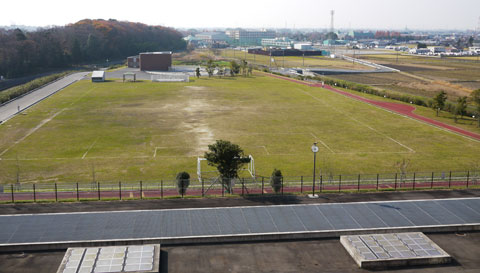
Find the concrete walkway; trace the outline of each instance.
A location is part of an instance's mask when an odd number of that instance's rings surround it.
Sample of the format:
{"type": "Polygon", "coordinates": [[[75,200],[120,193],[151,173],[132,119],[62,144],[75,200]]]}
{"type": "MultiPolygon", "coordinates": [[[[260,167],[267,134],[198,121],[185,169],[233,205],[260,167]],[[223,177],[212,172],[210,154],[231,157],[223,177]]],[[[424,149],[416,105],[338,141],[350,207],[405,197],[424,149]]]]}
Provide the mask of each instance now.
{"type": "Polygon", "coordinates": [[[48,97],[52,95],[73,83],[85,77],[90,72],[78,72],[80,73],[75,73],[55,81],[28,94],[8,102],[0,107],[0,123],[5,122],[17,114],[25,110],[48,97]]]}
{"type": "Polygon", "coordinates": [[[370,232],[397,232],[410,231],[433,232],[472,231],[480,229],[480,198],[449,199],[339,203],[300,205],[287,205],[183,209],[69,213],[6,215],[0,215],[0,251],[57,249],[75,246],[87,246],[107,244],[160,243],[172,244],[228,242],[240,241],[292,239],[305,239],[335,237],[342,235],[370,232]]]}

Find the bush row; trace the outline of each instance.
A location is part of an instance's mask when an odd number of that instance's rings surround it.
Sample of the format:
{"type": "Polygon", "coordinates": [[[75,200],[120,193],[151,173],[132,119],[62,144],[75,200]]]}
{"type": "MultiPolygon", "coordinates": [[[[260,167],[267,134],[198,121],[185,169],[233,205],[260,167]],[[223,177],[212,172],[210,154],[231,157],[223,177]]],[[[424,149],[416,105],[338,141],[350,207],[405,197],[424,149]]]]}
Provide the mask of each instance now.
{"type": "MultiPolygon", "coordinates": [[[[412,95],[389,92],[386,90],[379,90],[369,86],[352,82],[325,77],[321,77],[317,76],[313,77],[308,76],[306,77],[302,77],[302,79],[307,79],[319,81],[324,81],[326,84],[339,87],[341,88],[350,89],[355,91],[373,95],[391,99],[404,102],[421,106],[429,107],[433,107],[433,100],[428,98],[417,96],[412,95]]],[[[446,102],[445,106],[442,110],[455,114],[456,105],[450,102],[446,102]]],[[[467,116],[471,116],[474,114],[467,111],[465,114],[467,116]]]]}
{"type": "Polygon", "coordinates": [[[14,87],[8,89],[0,92],[0,104],[7,102],[25,94],[31,91],[49,83],[67,75],[72,72],[68,71],[67,72],[63,72],[39,78],[24,84],[14,87]]]}

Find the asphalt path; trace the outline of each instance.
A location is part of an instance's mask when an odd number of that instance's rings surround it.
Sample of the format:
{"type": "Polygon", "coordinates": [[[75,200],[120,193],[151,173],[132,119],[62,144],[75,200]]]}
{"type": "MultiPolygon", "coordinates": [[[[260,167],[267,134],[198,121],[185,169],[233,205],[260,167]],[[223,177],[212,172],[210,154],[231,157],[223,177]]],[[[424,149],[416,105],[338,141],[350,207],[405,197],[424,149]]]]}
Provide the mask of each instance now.
{"type": "Polygon", "coordinates": [[[24,96],[13,100],[1,106],[0,107],[0,123],[5,122],[17,114],[25,110],[48,97],[77,81],[80,80],[91,72],[78,72],[80,73],[75,73],[55,81],[24,96]]]}

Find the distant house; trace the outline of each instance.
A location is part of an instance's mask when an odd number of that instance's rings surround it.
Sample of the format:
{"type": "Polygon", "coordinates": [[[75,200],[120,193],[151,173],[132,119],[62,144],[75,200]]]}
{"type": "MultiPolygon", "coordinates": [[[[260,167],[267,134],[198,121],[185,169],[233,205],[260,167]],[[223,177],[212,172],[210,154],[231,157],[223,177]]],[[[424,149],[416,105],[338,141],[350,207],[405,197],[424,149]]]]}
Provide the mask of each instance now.
{"type": "Polygon", "coordinates": [[[435,54],[440,53],[446,53],[446,49],[445,47],[435,46],[428,46],[430,47],[426,47],[430,50],[430,52],[435,54]]]}
{"type": "Polygon", "coordinates": [[[92,82],[104,82],[105,80],[105,71],[93,71],[91,78],[92,82]]]}
{"type": "Polygon", "coordinates": [[[132,56],[127,58],[127,66],[130,68],[139,68],[139,56],[132,56]]]}
{"type": "Polygon", "coordinates": [[[293,42],[292,40],[287,37],[282,37],[280,38],[266,39],[262,39],[261,41],[261,45],[264,47],[281,48],[285,49],[290,48],[292,48],[293,42]]]}

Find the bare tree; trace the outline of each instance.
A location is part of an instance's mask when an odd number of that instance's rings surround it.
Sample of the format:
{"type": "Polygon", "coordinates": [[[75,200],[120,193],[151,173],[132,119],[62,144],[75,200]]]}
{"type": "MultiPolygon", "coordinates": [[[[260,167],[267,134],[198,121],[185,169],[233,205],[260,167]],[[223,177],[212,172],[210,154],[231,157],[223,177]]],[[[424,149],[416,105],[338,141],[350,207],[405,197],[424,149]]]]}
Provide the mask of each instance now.
{"type": "Polygon", "coordinates": [[[407,169],[409,165],[410,161],[409,159],[402,159],[402,161],[397,161],[395,164],[395,166],[398,170],[401,176],[400,177],[400,181],[403,183],[405,180],[407,176],[407,169]]]}

